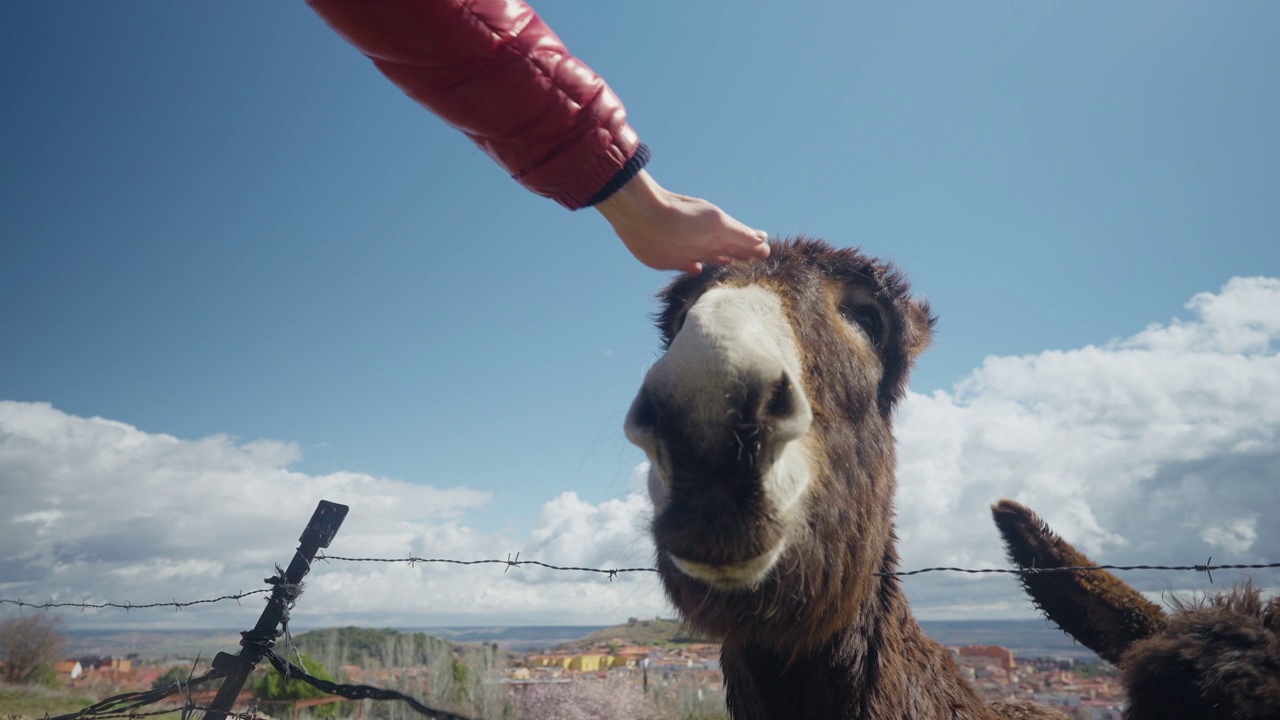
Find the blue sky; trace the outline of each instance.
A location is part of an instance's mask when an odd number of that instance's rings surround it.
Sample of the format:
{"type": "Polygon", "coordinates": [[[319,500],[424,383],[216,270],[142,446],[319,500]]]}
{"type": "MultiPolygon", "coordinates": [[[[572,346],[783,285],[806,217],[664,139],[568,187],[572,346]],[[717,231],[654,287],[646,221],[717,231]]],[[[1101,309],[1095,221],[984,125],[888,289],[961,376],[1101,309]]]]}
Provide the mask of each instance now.
{"type": "MultiPolygon", "coordinates": [[[[103,417],[151,434],[297,444],[289,468],[312,477],[347,471],[406,483],[489,493],[483,511],[464,515],[469,528],[519,536],[536,524],[543,504],[567,490],[594,508],[627,494],[641,454],[621,437],[622,416],[658,346],[648,316],[665,277],[634,262],[594,211],[571,213],[522,189],[465,139],[404,97],[300,2],[82,3],[27,1],[12,4],[0,33],[0,308],[0,400],[48,404],[72,418],[103,417]]],[[[990,357],[1030,356],[1131,338],[1151,324],[1191,317],[1185,303],[1240,276],[1280,277],[1280,44],[1280,6],[1264,3],[919,3],[907,4],[717,2],[581,3],[545,0],[534,5],[575,53],[603,75],[628,106],[633,125],[655,153],[650,172],[672,190],[708,197],[746,222],[775,234],[809,233],[896,260],[940,315],[939,335],[913,376],[916,393],[952,392],[990,357]]],[[[319,497],[297,497],[304,518],[319,497]]],[[[236,512],[234,485],[221,512],[236,512]]]]}

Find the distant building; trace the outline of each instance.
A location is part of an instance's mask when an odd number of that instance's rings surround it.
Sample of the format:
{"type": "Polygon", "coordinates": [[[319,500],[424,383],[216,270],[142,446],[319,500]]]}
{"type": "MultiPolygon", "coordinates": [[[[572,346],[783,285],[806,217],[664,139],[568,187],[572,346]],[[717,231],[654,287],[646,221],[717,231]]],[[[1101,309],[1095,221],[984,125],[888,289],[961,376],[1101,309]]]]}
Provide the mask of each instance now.
{"type": "Polygon", "coordinates": [[[106,671],[118,673],[129,673],[132,669],[133,663],[130,659],[119,657],[112,657],[93,656],[89,657],[83,657],[78,660],[84,670],[106,671]]]}
{"type": "Polygon", "coordinates": [[[1033,695],[1035,702],[1041,705],[1067,710],[1079,707],[1083,701],[1077,694],[1065,693],[1042,693],[1033,695]]]}
{"type": "Polygon", "coordinates": [[[594,672],[608,668],[608,657],[600,654],[585,654],[571,657],[568,662],[567,669],[576,672],[594,672]]]}
{"type": "Polygon", "coordinates": [[[1076,710],[1077,716],[1090,720],[1123,720],[1123,712],[1121,708],[1121,703],[1104,701],[1083,701],[1076,710]]]}
{"type": "Polygon", "coordinates": [[[610,663],[610,667],[625,667],[630,668],[639,667],[643,661],[649,657],[650,650],[646,647],[634,646],[625,646],[617,649],[613,655],[613,659],[610,663]]]}
{"type": "Polygon", "coordinates": [[[1055,670],[1071,670],[1074,666],[1074,661],[1070,658],[1042,657],[1023,659],[1022,664],[1032,666],[1036,671],[1046,673],[1055,670]]]}
{"type": "Polygon", "coordinates": [[[79,678],[83,672],[83,668],[80,662],[75,660],[70,660],[59,662],[54,665],[54,671],[61,677],[65,677],[74,680],[79,678]]]}
{"type": "Polygon", "coordinates": [[[531,667],[552,667],[567,668],[572,657],[566,654],[552,653],[553,654],[540,654],[528,656],[527,661],[531,667]]]}
{"type": "Polygon", "coordinates": [[[595,672],[609,669],[614,658],[600,653],[588,653],[575,655],[554,653],[554,654],[527,655],[526,661],[530,668],[559,668],[572,672],[595,672]]]}
{"type": "Polygon", "coordinates": [[[983,657],[995,659],[1001,668],[1007,671],[1013,671],[1017,668],[1012,650],[1001,646],[981,645],[966,645],[959,649],[959,657],[983,657]]]}

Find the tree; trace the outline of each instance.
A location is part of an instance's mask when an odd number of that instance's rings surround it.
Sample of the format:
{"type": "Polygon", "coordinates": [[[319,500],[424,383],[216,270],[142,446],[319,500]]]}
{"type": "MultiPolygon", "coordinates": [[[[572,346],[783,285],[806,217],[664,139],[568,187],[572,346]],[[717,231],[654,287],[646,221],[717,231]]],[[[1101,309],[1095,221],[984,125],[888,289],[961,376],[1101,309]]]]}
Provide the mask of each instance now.
{"type": "MultiPolygon", "coordinates": [[[[254,688],[255,695],[262,700],[289,701],[327,697],[326,693],[301,680],[294,678],[287,680],[273,668],[268,668],[264,677],[254,688]]],[[[304,653],[292,658],[296,665],[300,665],[307,673],[319,679],[331,681],[335,680],[322,664],[304,653]]],[[[333,717],[338,709],[335,703],[315,708],[315,714],[320,717],[333,717]]]]}
{"type": "Polygon", "coordinates": [[[52,670],[54,665],[63,658],[65,640],[58,631],[62,621],[61,616],[40,613],[13,617],[0,624],[0,658],[4,663],[0,678],[8,682],[23,684],[36,681],[52,670]]]}
{"type": "Polygon", "coordinates": [[[198,674],[193,672],[194,669],[189,665],[175,665],[158,677],[156,681],[152,684],[152,689],[157,689],[169,686],[177,682],[186,683],[189,679],[198,674]]]}
{"type": "Polygon", "coordinates": [[[656,708],[649,703],[638,687],[611,678],[602,680],[573,679],[570,683],[556,684],[534,684],[527,687],[519,698],[519,717],[523,720],[595,720],[599,718],[626,718],[630,720],[647,720],[658,716],[656,708]]]}

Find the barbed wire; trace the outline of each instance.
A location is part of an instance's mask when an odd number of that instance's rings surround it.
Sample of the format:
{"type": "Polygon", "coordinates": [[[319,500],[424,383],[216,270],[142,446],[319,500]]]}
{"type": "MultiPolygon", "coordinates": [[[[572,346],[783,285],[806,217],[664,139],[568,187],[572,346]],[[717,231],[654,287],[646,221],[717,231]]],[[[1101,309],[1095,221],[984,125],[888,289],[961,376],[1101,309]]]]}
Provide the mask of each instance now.
{"type": "Polygon", "coordinates": [[[181,602],[177,601],[147,603],[143,604],[110,602],[95,603],[81,602],[55,602],[33,603],[18,599],[9,599],[0,597],[0,605],[9,605],[24,609],[46,610],[60,608],[75,608],[83,610],[94,609],[122,609],[126,611],[172,607],[178,611],[192,606],[229,601],[237,601],[250,596],[270,593],[272,589],[257,590],[212,598],[181,602]]]}
{"type": "MultiPolygon", "coordinates": [[[[1203,564],[1170,566],[1166,565],[1098,565],[1049,568],[967,568],[938,566],[905,571],[878,572],[874,575],[903,577],[940,572],[949,572],[973,574],[997,574],[1030,575],[1060,572],[1083,572],[1108,570],[1121,571],[1150,570],[1173,571],[1195,571],[1208,573],[1212,583],[1212,571],[1240,569],[1269,569],[1280,568],[1280,563],[1238,564],[1213,565],[1211,558],[1203,564]]],[[[509,554],[507,560],[491,559],[463,561],[452,559],[412,557],[386,558],[349,557],[319,554],[315,559],[350,562],[405,563],[411,566],[418,563],[441,563],[462,565],[499,564],[509,568],[531,565],[559,571],[577,571],[606,574],[610,580],[622,573],[639,572],[658,573],[656,567],[610,568],[565,567],[532,560],[520,560],[518,552],[513,559],[509,554]]]]}
{"type": "Polygon", "coordinates": [[[657,573],[657,568],[647,567],[613,568],[606,569],[575,566],[560,566],[534,560],[520,560],[518,551],[513,559],[509,553],[506,560],[494,559],[462,560],[439,558],[424,558],[411,556],[400,558],[362,558],[338,556],[321,553],[316,556],[316,560],[353,562],[392,563],[406,563],[411,567],[418,563],[428,563],[466,565],[497,564],[506,566],[504,572],[514,567],[535,566],[557,571],[572,571],[605,574],[611,579],[622,573],[644,572],[657,573]]]}
{"type": "Polygon", "coordinates": [[[412,697],[393,690],[360,684],[341,684],[311,675],[304,668],[294,664],[278,654],[269,646],[264,646],[264,655],[278,673],[288,680],[298,680],[304,682],[329,695],[350,700],[396,700],[404,702],[421,715],[434,720],[472,720],[468,717],[428,706],[412,697]]]}
{"type": "Polygon", "coordinates": [[[183,712],[186,719],[193,710],[206,710],[210,708],[200,708],[195,703],[191,691],[202,684],[223,678],[224,674],[217,670],[211,670],[202,675],[185,681],[179,681],[149,690],[125,693],[109,697],[75,712],[49,718],[46,714],[46,720],[86,720],[92,718],[127,718],[146,717],[179,712],[183,712]],[[175,695],[182,696],[182,707],[140,712],[140,708],[162,702],[175,695]]]}
{"type": "MultiPolygon", "coordinates": [[[[184,718],[190,717],[192,713],[199,712],[206,713],[213,710],[213,708],[196,704],[184,705],[179,707],[141,712],[135,710],[126,712],[122,711],[116,712],[87,714],[85,709],[76,713],[50,717],[46,720],[98,720],[152,717],[177,713],[183,713],[184,718]]],[[[252,712],[239,713],[233,712],[226,712],[225,717],[231,720],[275,720],[268,716],[259,716],[252,712]]]]}
{"type": "MultiPolygon", "coordinates": [[[[1214,571],[1280,569],[1280,563],[1226,564],[1213,564],[1211,558],[1203,564],[1177,565],[1115,565],[1111,564],[1046,568],[969,568],[946,566],[927,567],[911,570],[874,573],[878,576],[906,577],[934,573],[1029,575],[1070,572],[1118,571],[1193,571],[1206,573],[1211,583],[1214,571]]],[[[489,559],[467,560],[410,556],[389,558],[367,557],[349,557],[319,553],[314,560],[319,561],[362,563],[405,564],[411,567],[419,563],[430,564],[448,564],[464,566],[481,565],[503,565],[505,573],[509,569],[530,566],[557,571],[580,572],[606,575],[611,581],[619,575],[629,573],[657,573],[658,569],[651,567],[599,568],[579,566],[562,566],[535,560],[520,559],[518,553],[505,559],[489,559]]],[[[176,601],[139,604],[130,602],[79,603],[69,602],[51,602],[38,603],[0,597],[0,606],[8,605],[29,609],[43,610],[63,608],[88,609],[122,609],[127,611],[143,609],[172,608],[179,610],[193,606],[240,600],[247,597],[271,592],[270,588],[205,599],[182,602],[176,601]]]]}
{"type": "Polygon", "coordinates": [[[1212,571],[1219,570],[1250,569],[1269,569],[1280,568],[1280,563],[1252,564],[1233,564],[1211,565],[1211,558],[1204,564],[1174,566],[1160,565],[1110,565],[1072,566],[1045,568],[984,568],[976,569],[952,567],[931,567],[908,571],[899,571],[888,573],[875,573],[882,576],[896,576],[903,577],[935,572],[950,572],[976,574],[1000,574],[1033,575],[1065,572],[1158,570],[1165,571],[1190,571],[1205,572],[1212,583],[1212,571]]]}

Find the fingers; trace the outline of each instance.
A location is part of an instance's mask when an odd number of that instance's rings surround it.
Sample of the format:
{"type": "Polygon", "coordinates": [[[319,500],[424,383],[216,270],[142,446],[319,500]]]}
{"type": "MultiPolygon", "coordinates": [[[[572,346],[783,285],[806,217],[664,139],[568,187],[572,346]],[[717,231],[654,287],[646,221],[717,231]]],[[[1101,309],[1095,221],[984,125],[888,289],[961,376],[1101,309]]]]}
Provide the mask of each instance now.
{"type": "Polygon", "coordinates": [[[711,250],[714,254],[716,264],[722,264],[734,260],[764,259],[770,255],[770,248],[767,241],[769,236],[764,231],[747,228],[736,221],[732,221],[734,225],[739,225],[741,229],[731,228],[734,232],[725,233],[722,240],[711,250]]]}
{"type": "Polygon", "coordinates": [[[722,242],[726,245],[722,249],[737,257],[744,259],[751,258],[763,258],[768,256],[768,235],[765,231],[749,227],[721,210],[723,227],[722,242]]]}
{"type": "Polygon", "coordinates": [[[677,224],[670,231],[659,236],[668,254],[664,269],[671,269],[695,275],[700,273],[706,265],[724,266],[739,261],[768,258],[770,252],[767,233],[749,228],[717,208],[712,225],[691,223],[687,225],[677,224]]]}
{"type": "Polygon", "coordinates": [[[727,265],[737,260],[765,259],[769,256],[770,248],[768,244],[763,242],[758,244],[746,247],[734,248],[702,257],[702,262],[713,265],[727,265]]]}
{"type": "Polygon", "coordinates": [[[659,270],[674,270],[691,274],[700,274],[705,264],[725,265],[735,261],[767,258],[770,253],[767,233],[747,226],[708,200],[669,192],[644,172],[596,208],[606,218],[633,256],[647,266],[659,270]]]}

